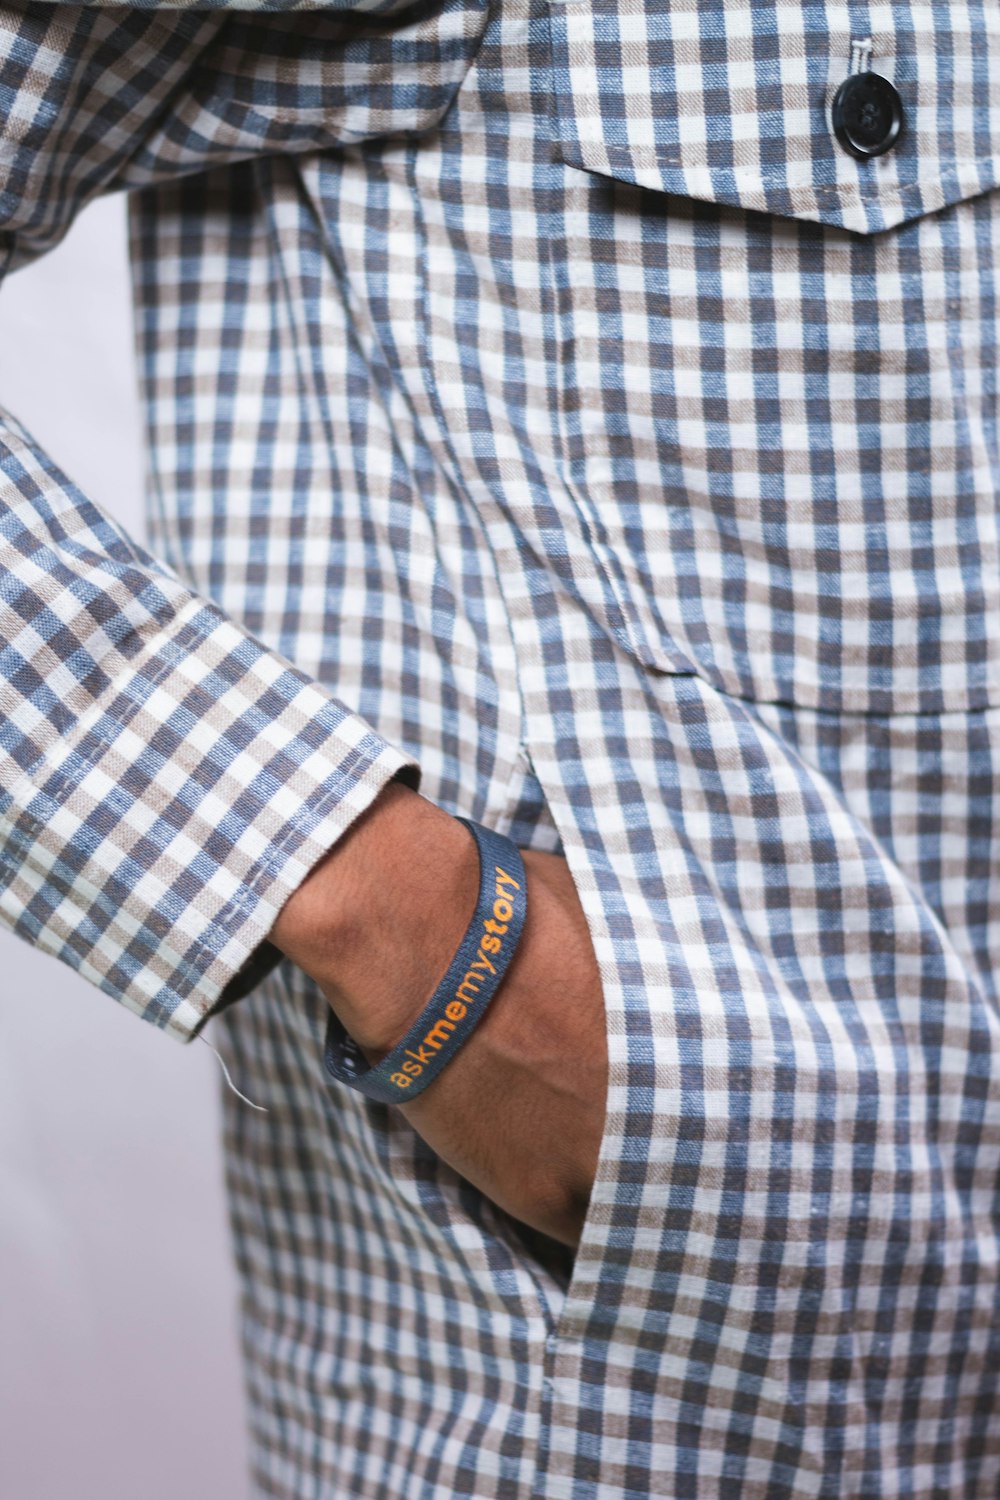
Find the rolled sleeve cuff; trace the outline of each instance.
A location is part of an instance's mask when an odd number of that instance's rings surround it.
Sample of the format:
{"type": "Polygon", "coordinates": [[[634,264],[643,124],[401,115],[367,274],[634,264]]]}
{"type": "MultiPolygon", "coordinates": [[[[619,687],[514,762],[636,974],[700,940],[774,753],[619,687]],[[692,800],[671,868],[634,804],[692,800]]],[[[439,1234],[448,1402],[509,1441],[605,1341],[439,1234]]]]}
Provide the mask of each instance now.
{"type": "Polygon", "coordinates": [[[417,765],[316,684],[226,620],[193,604],[187,625],[176,621],[170,651],[161,651],[155,681],[140,673],[130,679],[128,702],[121,698],[50,751],[8,808],[0,861],[0,913],[19,934],[60,958],[142,1017],[182,1040],[190,1040],[213,1011],[253,986],[276,953],[265,941],[286,900],[386,785],[397,777],[418,785],[417,765]],[[185,649],[187,630],[198,649],[185,649]]]}

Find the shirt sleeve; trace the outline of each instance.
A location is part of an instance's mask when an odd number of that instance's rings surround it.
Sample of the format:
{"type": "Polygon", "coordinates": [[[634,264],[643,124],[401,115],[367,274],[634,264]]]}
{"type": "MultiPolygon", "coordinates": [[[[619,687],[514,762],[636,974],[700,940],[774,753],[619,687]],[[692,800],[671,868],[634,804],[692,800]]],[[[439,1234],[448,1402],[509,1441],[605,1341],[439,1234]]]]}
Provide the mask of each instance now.
{"type": "MultiPolygon", "coordinates": [[[[13,418],[0,411],[0,920],[153,1023],[187,1040],[214,1008],[246,987],[266,961],[265,938],[289,895],[391,778],[417,776],[413,763],[329,694],[183,584],[86,499],[13,418]]],[[[0,5],[0,270],[22,263],[60,239],[77,208],[99,192],[198,168],[200,161],[267,148],[250,130],[231,130],[221,148],[189,100],[198,95],[192,84],[220,33],[218,16],[0,5]]]]}

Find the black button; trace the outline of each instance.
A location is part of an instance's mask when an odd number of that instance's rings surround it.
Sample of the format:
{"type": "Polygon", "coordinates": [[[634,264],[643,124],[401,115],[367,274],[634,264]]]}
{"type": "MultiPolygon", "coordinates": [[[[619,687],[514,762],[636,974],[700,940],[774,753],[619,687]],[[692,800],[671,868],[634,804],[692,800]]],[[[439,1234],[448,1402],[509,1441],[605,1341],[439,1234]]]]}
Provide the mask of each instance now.
{"type": "Polygon", "coordinates": [[[832,121],[837,140],[851,155],[864,160],[883,154],[895,144],[901,133],[904,121],[902,101],[895,87],[886,79],[877,73],[866,71],[852,74],[839,87],[832,106],[832,121]]]}

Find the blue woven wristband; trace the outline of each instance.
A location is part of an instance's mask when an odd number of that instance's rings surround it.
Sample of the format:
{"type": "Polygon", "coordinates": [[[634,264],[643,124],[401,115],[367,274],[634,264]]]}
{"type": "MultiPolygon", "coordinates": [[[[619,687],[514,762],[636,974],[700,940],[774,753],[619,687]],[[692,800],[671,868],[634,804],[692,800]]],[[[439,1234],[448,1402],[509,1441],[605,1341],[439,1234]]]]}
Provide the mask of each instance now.
{"type": "Polygon", "coordinates": [[[480,887],[476,909],[459,949],[425,1009],[401,1041],[373,1067],[368,1065],[360,1048],[331,1011],[326,1033],[325,1066],[329,1075],[382,1103],[400,1104],[412,1101],[441,1073],[475,1029],[501,983],[518,946],[527,910],[526,878],[520,852],[508,838],[461,817],[476,841],[480,866],[480,887]]]}

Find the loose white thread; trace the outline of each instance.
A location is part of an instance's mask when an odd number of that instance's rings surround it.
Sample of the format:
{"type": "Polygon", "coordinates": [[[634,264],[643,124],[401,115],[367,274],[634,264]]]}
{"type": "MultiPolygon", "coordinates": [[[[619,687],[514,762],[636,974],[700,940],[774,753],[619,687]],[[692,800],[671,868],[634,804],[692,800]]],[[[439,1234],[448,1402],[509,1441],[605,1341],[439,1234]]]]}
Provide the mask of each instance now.
{"type": "Polygon", "coordinates": [[[870,70],[873,50],[873,40],[870,36],[864,39],[855,39],[852,43],[851,64],[853,72],[860,73],[870,70]]]}
{"type": "Polygon", "coordinates": [[[236,1087],[232,1080],[225,1062],[218,1050],[211,1044],[203,1034],[199,1033],[198,1039],[205,1043],[217,1058],[222,1069],[228,1087],[239,1099],[253,1109],[265,1113],[269,1112],[266,1107],[255,1104],[236,1087]]]}

